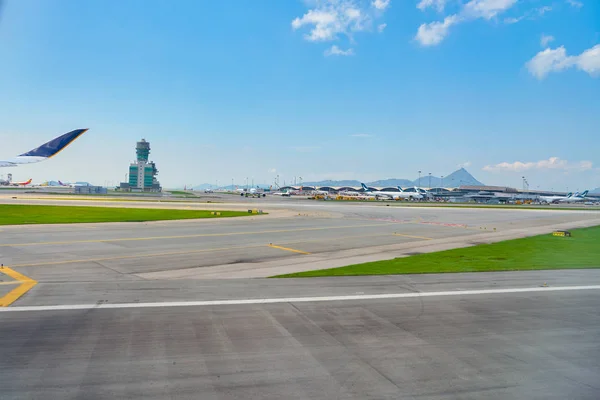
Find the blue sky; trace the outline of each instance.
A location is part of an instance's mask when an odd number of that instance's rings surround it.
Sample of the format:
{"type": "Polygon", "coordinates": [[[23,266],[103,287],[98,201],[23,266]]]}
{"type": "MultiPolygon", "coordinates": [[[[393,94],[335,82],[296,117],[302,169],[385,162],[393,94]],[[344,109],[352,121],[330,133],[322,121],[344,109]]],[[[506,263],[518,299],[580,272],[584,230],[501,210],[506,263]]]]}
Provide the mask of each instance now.
{"type": "Polygon", "coordinates": [[[124,179],[137,140],[143,137],[152,143],[151,157],[157,164],[163,186],[172,187],[208,182],[241,183],[248,177],[258,183],[272,182],[277,173],[288,182],[296,175],[306,180],[416,178],[418,170],[445,176],[463,164],[481,182],[520,187],[523,174],[533,187],[586,189],[600,186],[600,2],[589,0],[457,0],[217,1],[53,1],[7,0],[0,19],[0,158],[14,156],[68,130],[87,127],[91,130],[59,156],[45,163],[0,171],[0,175],[11,171],[16,179],[87,181],[97,184],[116,183],[124,179]]]}

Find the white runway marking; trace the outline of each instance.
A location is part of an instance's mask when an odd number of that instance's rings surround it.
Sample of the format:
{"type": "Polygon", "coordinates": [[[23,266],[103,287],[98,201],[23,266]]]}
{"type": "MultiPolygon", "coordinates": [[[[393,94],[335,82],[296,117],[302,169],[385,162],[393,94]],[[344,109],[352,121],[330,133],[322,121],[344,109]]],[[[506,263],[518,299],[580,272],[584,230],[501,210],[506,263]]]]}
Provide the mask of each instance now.
{"type": "Polygon", "coordinates": [[[125,303],[111,304],[105,303],[93,304],[43,306],[28,306],[0,308],[0,312],[50,311],[71,310],[106,309],[147,308],[184,307],[199,306],[244,305],[285,303],[308,302],[345,301],[391,299],[448,296],[484,295],[495,294],[518,293],[548,292],[590,290],[600,290],[600,285],[584,286],[540,287],[493,289],[427,292],[361,295],[283,298],[249,299],[223,300],[166,302],[134,303],[125,303]]]}

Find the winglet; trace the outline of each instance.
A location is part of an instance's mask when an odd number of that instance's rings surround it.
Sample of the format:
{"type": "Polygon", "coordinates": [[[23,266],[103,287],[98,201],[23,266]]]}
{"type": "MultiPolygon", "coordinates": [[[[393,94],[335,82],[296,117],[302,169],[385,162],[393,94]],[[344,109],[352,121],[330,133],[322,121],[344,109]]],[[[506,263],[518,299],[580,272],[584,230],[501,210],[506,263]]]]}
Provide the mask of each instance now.
{"type": "Polygon", "coordinates": [[[70,144],[89,129],[78,129],[62,135],[40,146],[25,153],[20,155],[19,157],[35,157],[50,158],[56,155],[70,144]]]}

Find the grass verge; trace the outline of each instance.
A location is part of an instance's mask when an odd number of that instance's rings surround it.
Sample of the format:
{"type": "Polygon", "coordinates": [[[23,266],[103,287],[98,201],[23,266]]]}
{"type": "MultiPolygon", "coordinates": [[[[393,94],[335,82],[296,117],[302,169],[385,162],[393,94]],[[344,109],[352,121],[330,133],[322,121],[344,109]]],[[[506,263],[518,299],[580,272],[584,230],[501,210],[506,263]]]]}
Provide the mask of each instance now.
{"type": "Polygon", "coordinates": [[[210,210],[184,210],[162,209],[124,208],[100,207],[70,206],[26,205],[0,205],[0,225],[45,224],[70,223],[115,222],[137,222],[167,220],[236,217],[252,215],[247,212],[237,211],[219,211],[222,215],[213,215],[210,210]]]}
{"type": "Polygon", "coordinates": [[[277,276],[278,277],[309,277],[408,274],[433,273],[471,272],[528,270],[600,268],[600,226],[571,230],[573,237],[555,237],[550,234],[531,237],[438,252],[423,254],[390,260],[359,264],[336,268],[303,272],[277,276]]]}
{"type": "Polygon", "coordinates": [[[176,190],[172,191],[167,191],[172,195],[189,197],[195,197],[197,196],[193,193],[185,191],[179,191],[176,190]]]}

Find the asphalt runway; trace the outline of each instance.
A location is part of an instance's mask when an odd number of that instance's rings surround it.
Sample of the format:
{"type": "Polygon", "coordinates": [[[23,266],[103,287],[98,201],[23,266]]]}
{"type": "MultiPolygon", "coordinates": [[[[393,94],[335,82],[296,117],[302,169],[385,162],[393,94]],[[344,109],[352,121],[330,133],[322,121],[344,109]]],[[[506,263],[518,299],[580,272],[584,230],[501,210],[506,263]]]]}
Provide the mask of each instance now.
{"type": "MultiPolygon", "coordinates": [[[[287,301],[271,304],[239,304],[198,306],[129,304],[120,309],[65,309],[43,311],[21,307],[11,312],[0,312],[0,385],[3,399],[112,399],[116,398],[163,399],[482,399],[597,399],[600,389],[597,378],[600,373],[600,312],[600,285],[593,288],[576,286],[600,281],[600,270],[580,271],[550,271],[384,277],[284,280],[288,294],[305,294],[392,291],[401,295],[430,294],[434,296],[388,299],[313,301],[287,301]],[[559,283],[569,290],[556,290],[559,283]],[[519,288],[522,292],[507,292],[519,288]]],[[[244,282],[222,281],[219,289],[204,298],[220,297],[222,292],[233,298],[244,282]]],[[[276,294],[273,288],[255,283],[263,280],[244,280],[256,286],[245,288],[250,296],[276,294]]]]}
{"type": "MultiPolygon", "coordinates": [[[[600,213],[592,211],[398,207],[381,204],[353,204],[270,199],[260,204],[269,215],[232,219],[130,223],[0,227],[0,290],[0,297],[12,300],[8,307],[0,307],[0,398],[89,399],[139,398],[206,399],[391,399],[406,398],[451,399],[485,398],[596,399],[600,393],[597,378],[600,374],[600,270],[584,270],[295,279],[262,279],[276,274],[364,262],[543,233],[556,229],[600,225],[600,213]]],[[[258,202],[244,199],[244,203],[198,204],[152,203],[152,207],[244,209],[258,202]]],[[[66,203],[136,207],[147,204],[71,201],[66,203]]],[[[22,202],[45,203],[35,199],[17,199],[22,202]]]]}

